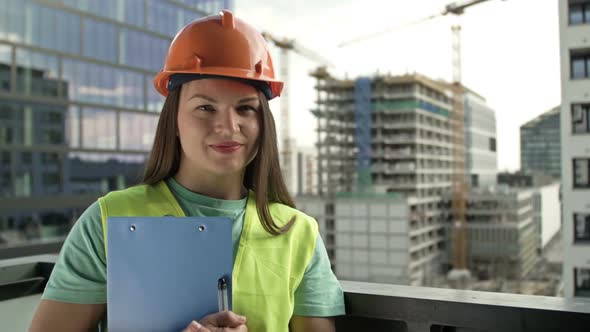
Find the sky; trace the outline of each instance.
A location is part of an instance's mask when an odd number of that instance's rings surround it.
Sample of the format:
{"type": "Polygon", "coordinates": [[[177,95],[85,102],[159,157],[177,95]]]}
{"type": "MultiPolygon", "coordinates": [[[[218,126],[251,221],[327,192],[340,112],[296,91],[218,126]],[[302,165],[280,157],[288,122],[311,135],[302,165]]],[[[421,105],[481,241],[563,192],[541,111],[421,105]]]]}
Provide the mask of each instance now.
{"type": "MultiPolygon", "coordinates": [[[[292,38],[307,48],[328,59],[334,64],[329,71],[337,78],[353,78],[389,73],[393,75],[417,72],[435,79],[452,80],[452,57],[451,26],[459,23],[462,27],[462,83],[483,96],[491,108],[496,111],[497,127],[498,169],[503,170],[517,170],[520,166],[519,126],[561,103],[558,10],[557,0],[493,0],[470,7],[461,17],[443,17],[420,24],[395,30],[389,33],[344,47],[338,47],[339,43],[405,24],[442,11],[449,0],[264,0],[235,0],[235,14],[263,31],[268,31],[278,37],[292,38]]],[[[290,92],[291,134],[299,147],[312,147],[317,137],[315,131],[316,121],[310,111],[314,106],[314,79],[307,74],[317,67],[317,63],[292,53],[289,60],[290,78],[286,85],[290,92]]],[[[273,100],[271,104],[280,136],[279,100],[273,100]]],[[[270,46],[277,72],[281,61],[278,48],[270,46]]]]}

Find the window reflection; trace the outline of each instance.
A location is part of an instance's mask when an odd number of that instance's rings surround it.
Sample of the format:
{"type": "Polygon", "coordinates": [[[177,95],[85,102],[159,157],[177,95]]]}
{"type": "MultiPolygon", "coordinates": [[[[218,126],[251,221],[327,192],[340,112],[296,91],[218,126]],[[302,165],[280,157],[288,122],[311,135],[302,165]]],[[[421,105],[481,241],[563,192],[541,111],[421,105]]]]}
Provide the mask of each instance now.
{"type": "Polygon", "coordinates": [[[177,14],[180,10],[179,7],[172,4],[156,0],[147,0],[147,28],[149,29],[171,37],[175,35],[179,27],[177,14]]]}
{"type": "Polygon", "coordinates": [[[588,69],[586,65],[586,63],[590,55],[578,55],[576,56],[572,56],[571,59],[571,75],[572,79],[580,79],[589,77],[588,69]]]}
{"type": "Polygon", "coordinates": [[[69,147],[75,148],[80,146],[80,114],[78,106],[70,106],[67,113],[66,122],[66,141],[69,147]]]}
{"type": "Polygon", "coordinates": [[[146,77],[147,95],[147,111],[152,112],[161,112],[164,103],[164,99],[155,89],[153,85],[152,78],[150,77],[146,77]]]}
{"type": "Polygon", "coordinates": [[[110,23],[99,21],[85,17],[83,27],[83,55],[105,61],[112,62],[116,62],[116,44],[117,40],[116,35],[116,29],[114,25],[110,23]]]}
{"type": "Polygon", "coordinates": [[[120,52],[120,57],[121,63],[126,65],[154,71],[160,70],[164,62],[169,43],[169,40],[164,39],[151,36],[145,33],[131,30],[122,29],[121,33],[120,52]]]}
{"type": "Polygon", "coordinates": [[[25,24],[24,20],[18,18],[24,17],[25,13],[25,5],[22,1],[16,0],[7,0],[9,1],[4,1],[2,10],[0,10],[0,38],[8,40],[12,42],[21,42],[25,40],[25,24]]]}
{"type": "Polygon", "coordinates": [[[16,104],[5,101],[0,101],[0,145],[21,144],[23,143],[23,112],[20,112],[16,104]]]}
{"type": "Polygon", "coordinates": [[[573,104],[572,107],[572,132],[575,133],[590,133],[590,104],[573,104]]]}
{"type": "Polygon", "coordinates": [[[573,160],[574,172],[574,188],[590,188],[590,159],[582,158],[577,158],[573,160]]]}
{"type": "Polygon", "coordinates": [[[145,22],[144,21],[144,15],[137,15],[137,13],[144,13],[144,0],[124,0],[124,20],[126,23],[134,25],[139,27],[143,27],[145,22]]]}
{"type": "Polygon", "coordinates": [[[19,38],[29,44],[37,46],[70,53],[79,54],[80,50],[79,42],[80,40],[80,20],[78,15],[46,7],[39,4],[31,3],[24,4],[18,0],[12,0],[21,4],[17,5],[23,8],[23,13],[15,17],[19,18],[19,25],[23,26],[23,35],[19,38]],[[25,16],[25,12],[31,13],[25,16]],[[29,8],[28,10],[24,9],[25,6],[29,8]]]}
{"type": "Polygon", "coordinates": [[[33,171],[33,177],[37,179],[41,184],[33,194],[55,194],[63,191],[63,179],[62,172],[64,171],[62,155],[58,153],[52,153],[42,152],[40,155],[40,164],[34,166],[33,171]]]}
{"type": "MultiPolygon", "coordinates": [[[[10,91],[11,85],[11,54],[12,50],[10,46],[4,45],[0,45],[0,91],[10,91]]],[[[0,30],[1,32],[1,27],[0,30]]]]}
{"type": "Polygon", "coordinates": [[[584,17],[583,6],[579,4],[575,4],[577,5],[570,5],[569,8],[569,23],[572,25],[580,24],[584,22],[584,17]]]}
{"type": "Polygon", "coordinates": [[[590,297],[590,269],[582,268],[574,268],[574,290],[575,296],[586,297],[590,297]]]}
{"type": "Polygon", "coordinates": [[[136,13],[143,13],[143,0],[86,0],[82,1],[78,0],[61,0],[64,6],[69,7],[103,17],[139,26],[143,26],[143,15],[139,15],[136,13]]]}
{"type": "Polygon", "coordinates": [[[158,115],[121,112],[120,115],[120,129],[119,133],[120,139],[121,149],[149,151],[152,145],[158,119],[158,115]]]}
{"type": "Polygon", "coordinates": [[[82,111],[82,147],[86,148],[109,149],[116,149],[116,113],[112,111],[88,108],[84,108],[82,111]]]}
{"type": "Polygon", "coordinates": [[[69,59],[63,59],[63,65],[64,93],[66,97],[71,100],[92,103],[123,107],[137,109],[145,109],[144,100],[143,75],[132,71],[117,69],[107,66],[69,59]]]}
{"type": "Polygon", "coordinates": [[[41,152],[37,151],[16,153],[8,151],[0,151],[0,197],[17,196],[17,197],[65,193],[104,193],[140,183],[146,157],[146,153],[91,153],[71,152],[66,155],[55,152],[41,152]],[[11,167],[16,167],[17,171],[13,175],[11,167]],[[16,160],[12,157],[20,155],[16,160]]]}
{"type": "Polygon", "coordinates": [[[581,24],[590,23],[590,1],[584,0],[580,1],[577,1],[581,3],[569,3],[569,25],[576,25],[581,24]]]}
{"type": "Polygon", "coordinates": [[[58,74],[59,70],[57,57],[36,52],[20,49],[16,49],[17,78],[17,91],[22,94],[38,96],[58,97],[58,74]]]}
{"type": "Polygon", "coordinates": [[[0,197],[6,197],[12,195],[12,185],[11,170],[13,156],[12,158],[12,152],[8,151],[0,151],[0,197]]]}
{"type": "Polygon", "coordinates": [[[183,22],[183,26],[195,20],[204,16],[193,11],[188,10],[184,10],[180,13],[182,14],[182,18],[181,21],[183,22]]]}
{"type": "Polygon", "coordinates": [[[146,156],[142,153],[138,154],[125,154],[121,153],[117,154],[101,153],[79,153],[73,152],[68,155],[68,159],[70,164],[70,186],[72,193],[102,193],[137,184],[140,182],[146,156]]]}
{"type": "Polygon", "coordinates": [[[31,171],[22,169],[18,171],[14,179],[14,196],[30,196],[32,191],[32,184],[31,171]]]}
{"type": "Polygon", "coordinates": [[[209,1],[205,0],[205,1],[201,0],[197,0],[196,3],[196,8],[205,12],[212,13],[217,12],[222,10],[224,6],[224,1],[209,1]]]}
{"type": "Polygon", "coordinates": [[[590,241],[590,214],[575,213],[574,216],[574,242],[581,242],[585,241],[586,242],[590,241]]]}
{"type": "Polygon", "coordinates": [[[60,145],[65,143],[65,136],[64,138],[66,120],[65,106],[47,106],[35,105],[32,110],[33,118],[33,131],[35,138],[35,143],[42,144],[60,145]]]}

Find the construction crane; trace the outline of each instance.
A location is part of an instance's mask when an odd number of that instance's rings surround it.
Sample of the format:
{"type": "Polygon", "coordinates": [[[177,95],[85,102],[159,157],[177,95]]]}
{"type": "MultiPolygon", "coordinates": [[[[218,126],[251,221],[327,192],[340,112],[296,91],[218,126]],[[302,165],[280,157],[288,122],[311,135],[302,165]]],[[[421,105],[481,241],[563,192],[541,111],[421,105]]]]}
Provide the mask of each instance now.
{"type": "Polygon", "coordinates": [[[281,78],[285,83],[285,87],[281,95],[280,101],[282,141],[281,162],[281,170],[289,191],[294,192],[292,175],[294,174],[292,161],[293,157],[294,144],[290,134],[290,123],[289,100],[290,93],[289,74],[289,52],[293,51],[306,58],[327,67],[331,67],[334,65],[329,61],[315,52],[305,47],[293,39],[283,38],[278,38],[267,32],[260,33],[266,40],[271,42],[280,49],[280,74],[281,78]]]}
{"type": "Polygon", "coordinates": [[[463,14],[466,9],[477,4],[488,1],[490,0],[470,0],[468,1],[454,2],[449,4],[439,13],[428,16],[400,25],[392,27],[376,32],[369,34],[345,41],[339,44],[338,47],[344,47],[378,37],[411,26],[420,24],[430,20],[451,14],[459,16],[463,14]]]}
{"type": "MultiPolygon", "coordinates": [[[[454,144],[453,155],[453,167],[451,193],[452,237],[453,248],[452,263],[453,267],[447,276],[456,288],[465,288],[471,273],[467,269],[467,238],[466,215],[466,196],[467,188],[466,183],[465,160],[464,115],[464,105],[463,101],[465,90],[461,82],[462,77],[460,25],[453,25],[452,30],[452,55],[453,83],[449,85],[453,94],[453,103],[454,115],[451,120],[451,126],[453,134],[452,139],[454,144]]],[[[451,14],[458,16],[462,15],[466,9],[489,0],[470,0],[449,3],[440,13],[428,16],[411,22],[357,38],[341,43],[338,47],[343,47],[380,36],[410,26],[419,24],[433,19],[451,14]]]]}

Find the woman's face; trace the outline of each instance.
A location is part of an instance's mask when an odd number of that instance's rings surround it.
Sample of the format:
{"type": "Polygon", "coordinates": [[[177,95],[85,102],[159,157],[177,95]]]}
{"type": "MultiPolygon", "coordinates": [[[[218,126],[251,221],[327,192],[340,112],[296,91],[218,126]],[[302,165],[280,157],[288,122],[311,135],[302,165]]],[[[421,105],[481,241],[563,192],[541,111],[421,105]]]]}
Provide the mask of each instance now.
{"type": "Polygon", "coordinates": [[[178,125],[178,134],[181,145],[181,163],[188,163],[189,169],[201,174],[222,175],[238,174],[244,171],[246,166],[254,159],[258,149],[260,106],[257,90],[251,86],[234,80],[216,79],[204,79],[187,82],[182,86],[177,119],[178,125]]]}

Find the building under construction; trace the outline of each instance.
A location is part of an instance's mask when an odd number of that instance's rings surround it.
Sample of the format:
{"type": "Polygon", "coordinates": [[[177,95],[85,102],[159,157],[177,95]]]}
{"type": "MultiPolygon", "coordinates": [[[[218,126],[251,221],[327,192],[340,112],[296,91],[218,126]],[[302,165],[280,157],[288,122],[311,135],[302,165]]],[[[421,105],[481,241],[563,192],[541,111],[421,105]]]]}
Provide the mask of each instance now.
{"type": "MultiPolygon", "coordinates": [[[[337,255],[339,246],[351,245],[344,243],[330,243],[334,233],[333,225],[339,222],[331,211],[335,211],[334,204],[337,194],[345,192],[362,197],[371,192],[396,193],[408,199],[409,206],[406,239],[409,259],[406,266],[410,284],[423,284],[424,277],[438,269],[440,252],[444,245],[443,232],[438,205],[443,194],[451,191],[453,172],[457,173],[454,156],[455,151],[465,154],[464,143],[457,144],[457,133],[463,135],[463,130],[456,130],[453,109],[457,109],[453,97],[452,85],[416,74],[399,76],[378,76],[353,80],[340,80],[332,77],[321,68],[311,74],[317,79],[317,108],[312,111],[317,120],[318,174],[318,192],[326,201],[324,233],[328,250],[337,255]],[[412,264],[412,257],[416,258],[421,264],[412,264]]],[[[353,214],[358,218],[371,219],[371,212],[369,208],[364,215],[353,214]]],[[[348,202],[354,209],[355,199],[348,202]]],[[[464,158],[462,172],[465,177],[464,158]]],[[[360,200],[358,204],[367,204],[360,200]]],[[[460,128],[464,128],[461,120],[460,128]]]]}
{"type": "Polygon", "coordinates": [[[336,80],[320,69],[313,74],[318,79],[317,90],[317,108],[312,112],[317,118],[318,176],[319,194],[324,195],[340,192],[357,192],[376,187],[388,192],[395,192],[422,198],[437,197],[451,186],[452,150],[453,144],[450,118],[453,106],[452,95],[448,84],[431,80],[421,75],[383,76],[353,80],[336,80]]]}
{"type": "MultiPolygon", "coordinates": [[[[473,188],[468,192],[467,207],[467,258],[468,268],[477,279],[512,280],[518,281],[530,279],[537,280],[546,276],[538,274],[537,265],[545,248],[558,233],[560,224],[559,182],[540,187],[518,188],[511,188],[505,185],[482,188],[473,188]]],[[[446,230],[451,230],[450,195],[445,195],[441,207],[446,211],[446,230]]],[[[447,250],[442,257],[443,264],[450,263],[451,251],[447,250]]],[[[450,232],[445,232],[447,244],[451,242],[450,232]]]]}

